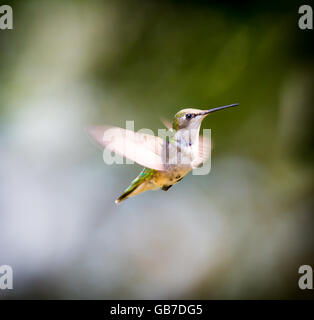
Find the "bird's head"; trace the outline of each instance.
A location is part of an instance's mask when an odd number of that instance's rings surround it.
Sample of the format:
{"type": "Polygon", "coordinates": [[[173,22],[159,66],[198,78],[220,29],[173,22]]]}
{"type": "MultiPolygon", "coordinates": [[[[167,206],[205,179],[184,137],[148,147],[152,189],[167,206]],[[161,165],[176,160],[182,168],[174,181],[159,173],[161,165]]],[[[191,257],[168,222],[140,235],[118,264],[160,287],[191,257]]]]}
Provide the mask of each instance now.
{"type": "Polygon", "coordinates": [[[234,107],[238,105],[238,103],[234,104],[233,104],[215,108],[207,110],[194,109],[192,108],[184,109],[175,114],[173,122],[173,129],[177,131],[181,129],[185,129],[189,130],[196,129],[200,128],[202,120],[209,114],[216,111],[231,107],[234,107]]]}

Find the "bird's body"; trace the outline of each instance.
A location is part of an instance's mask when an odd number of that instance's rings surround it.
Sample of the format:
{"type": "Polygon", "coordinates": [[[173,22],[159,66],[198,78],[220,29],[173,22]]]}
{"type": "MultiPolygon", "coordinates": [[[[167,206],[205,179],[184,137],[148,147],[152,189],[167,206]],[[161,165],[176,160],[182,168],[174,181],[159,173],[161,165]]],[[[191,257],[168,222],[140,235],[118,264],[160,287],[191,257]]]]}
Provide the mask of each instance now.
{"type": "Polygon", "coordinates": [[[135,133],[130,135],[129,131],[121,128],[111,127],[111,136],[107,134],[110,130],[96,127],[91,130],[91,133],[94,137],[99,142],[110,150],[137,162],[145,166],[139,175],[132,181],[130,185],[115,202],[118,203],[128,198],[148,190],[160,189],[167,191],[170,187],[178,182],[193,169],[197,167],[209,157],[210,142],[199,136],[199,133],[202,120],[210,113],[224,108],[236,106],[238,104],[234,104],[209,110],[189,109],[182,110],[175,115],[172,125],[170,138],[166,140],[154,136],[135,133]]]}
{"type": "Polygon", "coordinates": [[[119,203],[125,199],[136,195],[145,191],[158,189],[160,188],[165,191],[166,191],[173,185],[182,180],[185,175],[189,173],[192,169],[192,167],[178,167],[165,171],[156,170],[149,168],[144,168],[138,176],[133,180],[128,188],[124,192],[116,201],[116,203],[119,203]]]}

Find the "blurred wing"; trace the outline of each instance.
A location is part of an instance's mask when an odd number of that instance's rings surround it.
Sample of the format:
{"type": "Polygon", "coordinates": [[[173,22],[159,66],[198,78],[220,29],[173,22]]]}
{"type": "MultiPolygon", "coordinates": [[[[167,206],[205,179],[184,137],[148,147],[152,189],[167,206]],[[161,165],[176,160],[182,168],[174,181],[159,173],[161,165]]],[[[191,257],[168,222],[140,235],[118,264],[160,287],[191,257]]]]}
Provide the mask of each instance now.
{"type": "Polygon", "coordinates": [[[172,124],[168,119],[162,118],[160,119],[165,126],[168,130],[172,130],[172,124]]]}
{"type": "Polygon", "coordinates": [[[206,162],[210,155],[211,151],[211,140],[203,136],[200,136],[199,139],[199,155],[197,159],[193,161],[193,167],[195,168],[202,164],[202,163],[206,162]]]}
{"type": "Polygon", "coordinates": [[[165,166],[162,160],[163,149],[165,145],[165,141],[158,137],[148,134],[135,132],[121,128],[115,127],[106,127],[93,127],[89,129],[90,135],[100,144],[104,147],[143,166],[146,167],[157,170],[165,170],[165,166]]]}

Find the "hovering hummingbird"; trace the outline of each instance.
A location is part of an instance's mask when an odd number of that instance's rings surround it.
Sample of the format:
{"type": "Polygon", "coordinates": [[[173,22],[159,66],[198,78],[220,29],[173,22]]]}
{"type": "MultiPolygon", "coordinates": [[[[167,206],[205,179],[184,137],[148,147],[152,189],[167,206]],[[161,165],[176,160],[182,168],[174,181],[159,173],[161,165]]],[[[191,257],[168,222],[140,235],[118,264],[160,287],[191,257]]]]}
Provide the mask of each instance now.
{"type": "Polygon", "coordinates": [[[132,181],[130,185],[115,201],[116,205],[128,198],[148,190],[152,190],[160,188],[165,191],[178,182],[193,169],[206,161],[209,155],[210,145],[210,141],[199,135],[202,120],[209,114],[213,112],[238,105],[236,102],[235,104],[223,106],[207,110],[191,109],[184,109],[175,114],[172,124],[166,121],[163,121],[167,128],[169,129],[170,135],[165,139],[151,135],[132,131],[116,127],[93,127],[89,130],[91,135],[99,143],[106,148],[139,164],[145,167],[136,178],[132,181]]]}

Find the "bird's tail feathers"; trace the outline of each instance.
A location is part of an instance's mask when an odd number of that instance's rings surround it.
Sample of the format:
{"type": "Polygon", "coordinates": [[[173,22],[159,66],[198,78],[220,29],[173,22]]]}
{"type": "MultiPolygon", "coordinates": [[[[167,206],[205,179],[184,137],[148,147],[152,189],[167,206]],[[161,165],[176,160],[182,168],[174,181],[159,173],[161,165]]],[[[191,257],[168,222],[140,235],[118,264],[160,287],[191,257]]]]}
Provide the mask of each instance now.
{"type": "Polygon", "coordinates": [[[118,204],[130,196],[130,195],[134,190],[134,189],[132,190],[127,190],[122,194],[115,200],[115,203],[118,204]]]}
{"type": "Polygon", "coordinates": [[[124,200],[126,199],[142,192],[145,191],[144,184],[145,186],[145,181],[141,181],[140,179],[135,179],[129,187],[125,190],[123,194],[120,195],[115,201],[116,204],[118,204],[124,200]]]}

